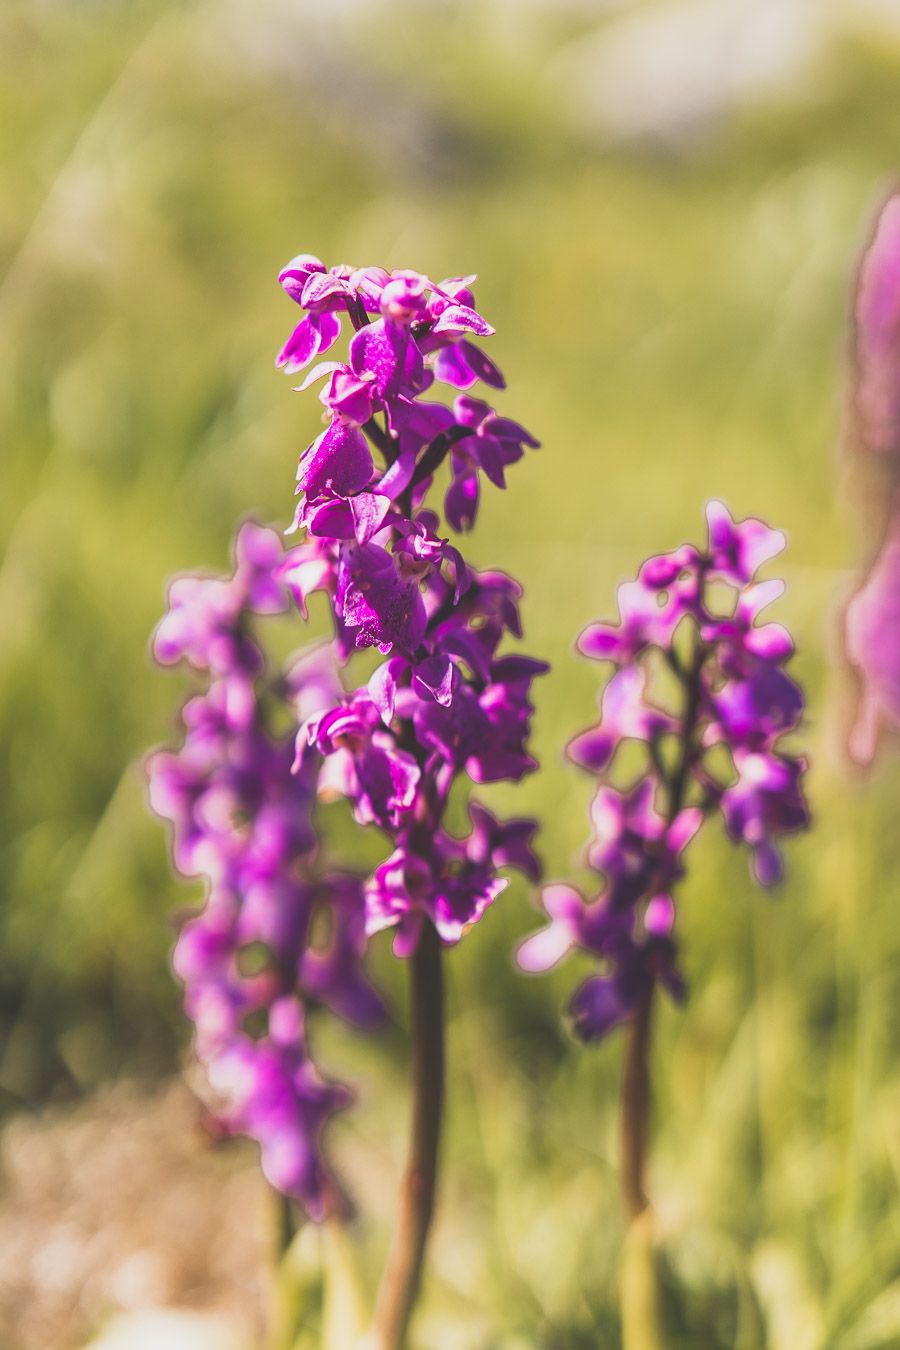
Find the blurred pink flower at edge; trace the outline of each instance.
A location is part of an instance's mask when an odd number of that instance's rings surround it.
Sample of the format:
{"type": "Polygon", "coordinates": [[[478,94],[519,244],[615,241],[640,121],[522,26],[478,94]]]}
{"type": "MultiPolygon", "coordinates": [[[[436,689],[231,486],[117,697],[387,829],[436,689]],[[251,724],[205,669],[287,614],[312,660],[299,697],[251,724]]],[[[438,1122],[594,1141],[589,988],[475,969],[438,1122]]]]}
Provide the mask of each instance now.
{"type": "Polygon", "coordinates": [[[855,299],[855,363],[853,393],[852,470],[867,484],[864,493],[866,535],[880,539],[880,545],[866,575],[847,606],[844,617],[845,651],[859,678],[860,688],[855,720],[848,739],[849,752],[856,762],[867,765],[874,759],[884,730],[900,730],[900,195],[891,196],[881,210],[860,267],[855,299]]]}

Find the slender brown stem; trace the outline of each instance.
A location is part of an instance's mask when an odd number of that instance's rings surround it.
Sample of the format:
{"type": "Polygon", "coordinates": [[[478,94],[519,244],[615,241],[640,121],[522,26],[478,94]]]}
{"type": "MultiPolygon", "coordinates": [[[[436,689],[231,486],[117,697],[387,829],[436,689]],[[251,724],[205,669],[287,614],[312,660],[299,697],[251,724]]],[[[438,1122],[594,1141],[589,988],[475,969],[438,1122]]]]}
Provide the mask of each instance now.
{"type": "Polygon", "coordinates": [[[623,1203],[626,1219],[632,1223],[648,1206],[644,1177],[648,1143],[650,1098],[649,1057],[651,1034],[653,989],[652,984],[635,1011],[630,1022],[622,1076],[621,1143],[621,1183],[623,1203]]]}
{"type": "Polygon", "coordinates": [[[473,434],[470,427],[456,425],[439,434],[429,443],[417,465],[410,486],[415,487],[436,471],[453,445],[473,434]]]}
{"type": "MultiPolygon", "coordinates": [[[[631,1016],[622,1074],[620,1131],[621,1185],[625,1217],[630,1224],[649,1207],[645,1186],[645,1170],[648,1144],[651,1097],[649,1069],[654,985],[652,981],[631,1016]]],[[[696,754],[695,739],[701,707],[701,674],[707,653],[699,633],[689,667],[684,666],[673,650],[668,651],[670,663],[684,685],[685,701],[681,729],[681,755],[671,775],[666,773],[657,745],[651,742],[650,753],[661,782],[669,791],[665,815],[667,826],[672,825],[683,807],[696,754]]],[[[705,564],[701,572],[701,600],[706,570],[705,564]]]]}
{"type": "Polygon", "coordinates": [[[373,1350],[403,1350],[420,1283],[427,1240],[434,1207],[443,1097],[444,1063],[444,1013],[440,939],[432,924],[426,919],[411,965],[412,1083],[413,1097],[411,1136],[407,1170],[403,1180],[398,1219],[377,1298],[370,1342],[373,1350]]]}

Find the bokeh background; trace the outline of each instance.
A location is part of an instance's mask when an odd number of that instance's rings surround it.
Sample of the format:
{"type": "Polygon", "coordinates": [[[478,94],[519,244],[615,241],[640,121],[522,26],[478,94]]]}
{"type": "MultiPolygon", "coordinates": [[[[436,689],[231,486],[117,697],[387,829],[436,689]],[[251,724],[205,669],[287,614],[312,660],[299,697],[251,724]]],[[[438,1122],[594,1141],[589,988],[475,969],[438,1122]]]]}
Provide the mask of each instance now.
{"type": "MultiPolygon", "coordinates": [[[[563,741],[593,719],[598,671],[571,654],[580,626],[612,611],[614,588],[647,555],[698,535],[709,495],[789,531],[780,616],[798,635],[797,673],[807,682],[815,832],[789,847],[789,881],[775,898],[760,895],[715,827],[698,845],[680,919],[691,999],[659,1015],[652,1188],[668,1263],[667,1307],[673,1347],[870,1350],[900,1345],[900,905],[897,760],[862,781],[840,749],[847,714],[834,619],[867,537],[841,471],[850,282],[874,209],[900,170],[900,9],[895,0],[418,0],[5,0],[0,13],[0,400],[3,421],[0,594],[0,1343],[9,1350],[84,1346],[255,1346],[266,1316],[269,1207],[250,1146],[214,1146],[182,1077],[189,1039],[167,963],[176,920],[199,896],[170,876],[163,828],[146,813],[141,763],[146,748],[172,737],[182,680],[152,668],[147,645],[173,571],[226,567],[233,525],[244,515],[286,525],[297,454],[316,432],[316,400],[296,398],[271,361],[297,315],[274,275],[295,252],[445,275],[477,270],[479,306],[499,329],[490,349],[509,379],[501,405],[544,441],[485,502],[470,555],[524,580],[527,647],[554,663],[538,690],[535,740],[544,768],[518,788],[488,793],[494,805],[539,814],[548,876],[583,878],[590,782],[562,761],[563,741]]],[[[619,1344],[616,1282],[621,1242],[614,1127],[621,1041],[578,1050],[558,1019],[578,968],[524,981],[509,954],[537,917],[519,881],[451,957],[450,1090],[443,1201],[416,1344],[430,1350],[570,1350],[619,1344]]],[[[333,1152],[366,1214],[357,1231],[365,1280],[373,1281],[383,1247],[406,1118],[402,977],[379,946],[373,958],[398,1012],[387,1034],[362,1042],[323,1024],[317,1039],[325,1068],[356,1083],[360,1102],[333,1130],[333,1152]]],[[[317,1249],[310,1233],[307,1276],[314,1310],[317,1249]]]]}

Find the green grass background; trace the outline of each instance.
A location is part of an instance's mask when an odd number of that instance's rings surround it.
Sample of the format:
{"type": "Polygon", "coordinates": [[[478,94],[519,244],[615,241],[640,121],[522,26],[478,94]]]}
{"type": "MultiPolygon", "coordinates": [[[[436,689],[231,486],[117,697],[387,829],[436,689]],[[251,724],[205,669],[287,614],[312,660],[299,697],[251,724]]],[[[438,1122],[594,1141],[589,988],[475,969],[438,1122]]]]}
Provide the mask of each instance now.
{"type": "MultiPolygon", "coordinates": [[[[486,502],[468,553],[478,565],[503,567],[524,581],[527,648],[554,663],[538,691],[534,740],[544,768],[522,786],[488,794],[501,808],[540,814],[548,877],[582,877],[590,783],[562,760],[564,740],[593,719],[598,671],[571,655],[581,625],[612,610],[614,587],[647,555],[699,535],[705,498],[720,494],[739,516],[757,512],[790,533],[780,616],[798,635],[797,673],[808,684],[813,834],[789,847],[789,881],[775,898],[754,892],[745,863],[711,830],[698,847],[679,917],[691,1000],[661,1010],[655,1054],[656,1123],[651,1182],[668,1256],[673,1346],[865,1350],[900,1345],[900,966],[896,760],[863,783],[843,762],[834,622],[864,535],[840,484],[838,449],[845,405],[845,324],[853,267],[873,210],[900,167],[900,55],[870,44],[846,43],[814,101],[740,116],[694,155],[604,153],[566,127],[546,71],[551,48],[578,29],[572,17],[550,21],[545,42],[529,43],[477,4],[361,6],[298,27],[286,7],[157,0],[45,4],[10,0],[0,14],[0,372],[3,478],[0,500],[0,1092],[5,1112],[88,1092],[111,1075],[164,1073],[178,1063],[188,1039],[167,965],[175,912],[197,897],[169,875],[163,829],[146,814],[140,763],[146,748],[172,736],[181,680],[153,669],[147,647],[171,572],[226,565],[234,522],[246,513],[283,525],[290,516],[296,456],[318,427],[315,398],[297,399],[271,361],[297,314],[275,284],[276,269],[298,251],[443,275],[477,270],[479,304],[499,330],[490,347],[509,379],[500,404],[544,441],[486,502]]],[[[618,1343],[615,1109],[621,1040],[585,1052],[569,1042],[557,1014],[579,970],[526,981],[514,973],[509,952],[536,920],[527,888],[518,882],[451,957],[451,1078],[443,1208],[420,1330],[421,1346],[580,1348],[618,1343]]],[[[335,1129],[335,1150],[372,1213],[363,1238],[373,1273],[386,1231],[383,1213],[405,1113],[402,1033],[362,1045],[323,1027],[322,1061],[360,1084],[360,1107],[335,1129]]],[[[401,976],[380,949],[374,961],[402,1006],[401,976]]]]}

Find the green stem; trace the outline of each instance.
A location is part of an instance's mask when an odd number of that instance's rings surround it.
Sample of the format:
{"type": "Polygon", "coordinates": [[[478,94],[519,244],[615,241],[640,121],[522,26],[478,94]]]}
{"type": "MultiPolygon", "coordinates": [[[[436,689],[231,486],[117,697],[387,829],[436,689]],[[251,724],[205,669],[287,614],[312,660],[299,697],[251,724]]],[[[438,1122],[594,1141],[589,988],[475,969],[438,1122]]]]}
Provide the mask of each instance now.
{"type": "Polygon", "coordinates": [[[621,1153],[621,1186],[624,1211],[629,1225],[649,1206],[644,1183],[649,1127],[650,1096],[649,1053],[651,1034],[653,989],[652,985],[631,1017],[623,1067],[620,1149],[621,1153]]]}
{"type": "Polygon", "coordinates": [[[411,961],[412,1084],[413,1100],[410,1152],[402,1185],[399,1215],[377,1298],[370,1340],[366,1344],[374,1350],[403,1350],[420,1284],[426,1246],[434,1208],[443,1099],[444,1069],[444,1011],[440,940],[431,922],[426,921],[411,961]]]}

